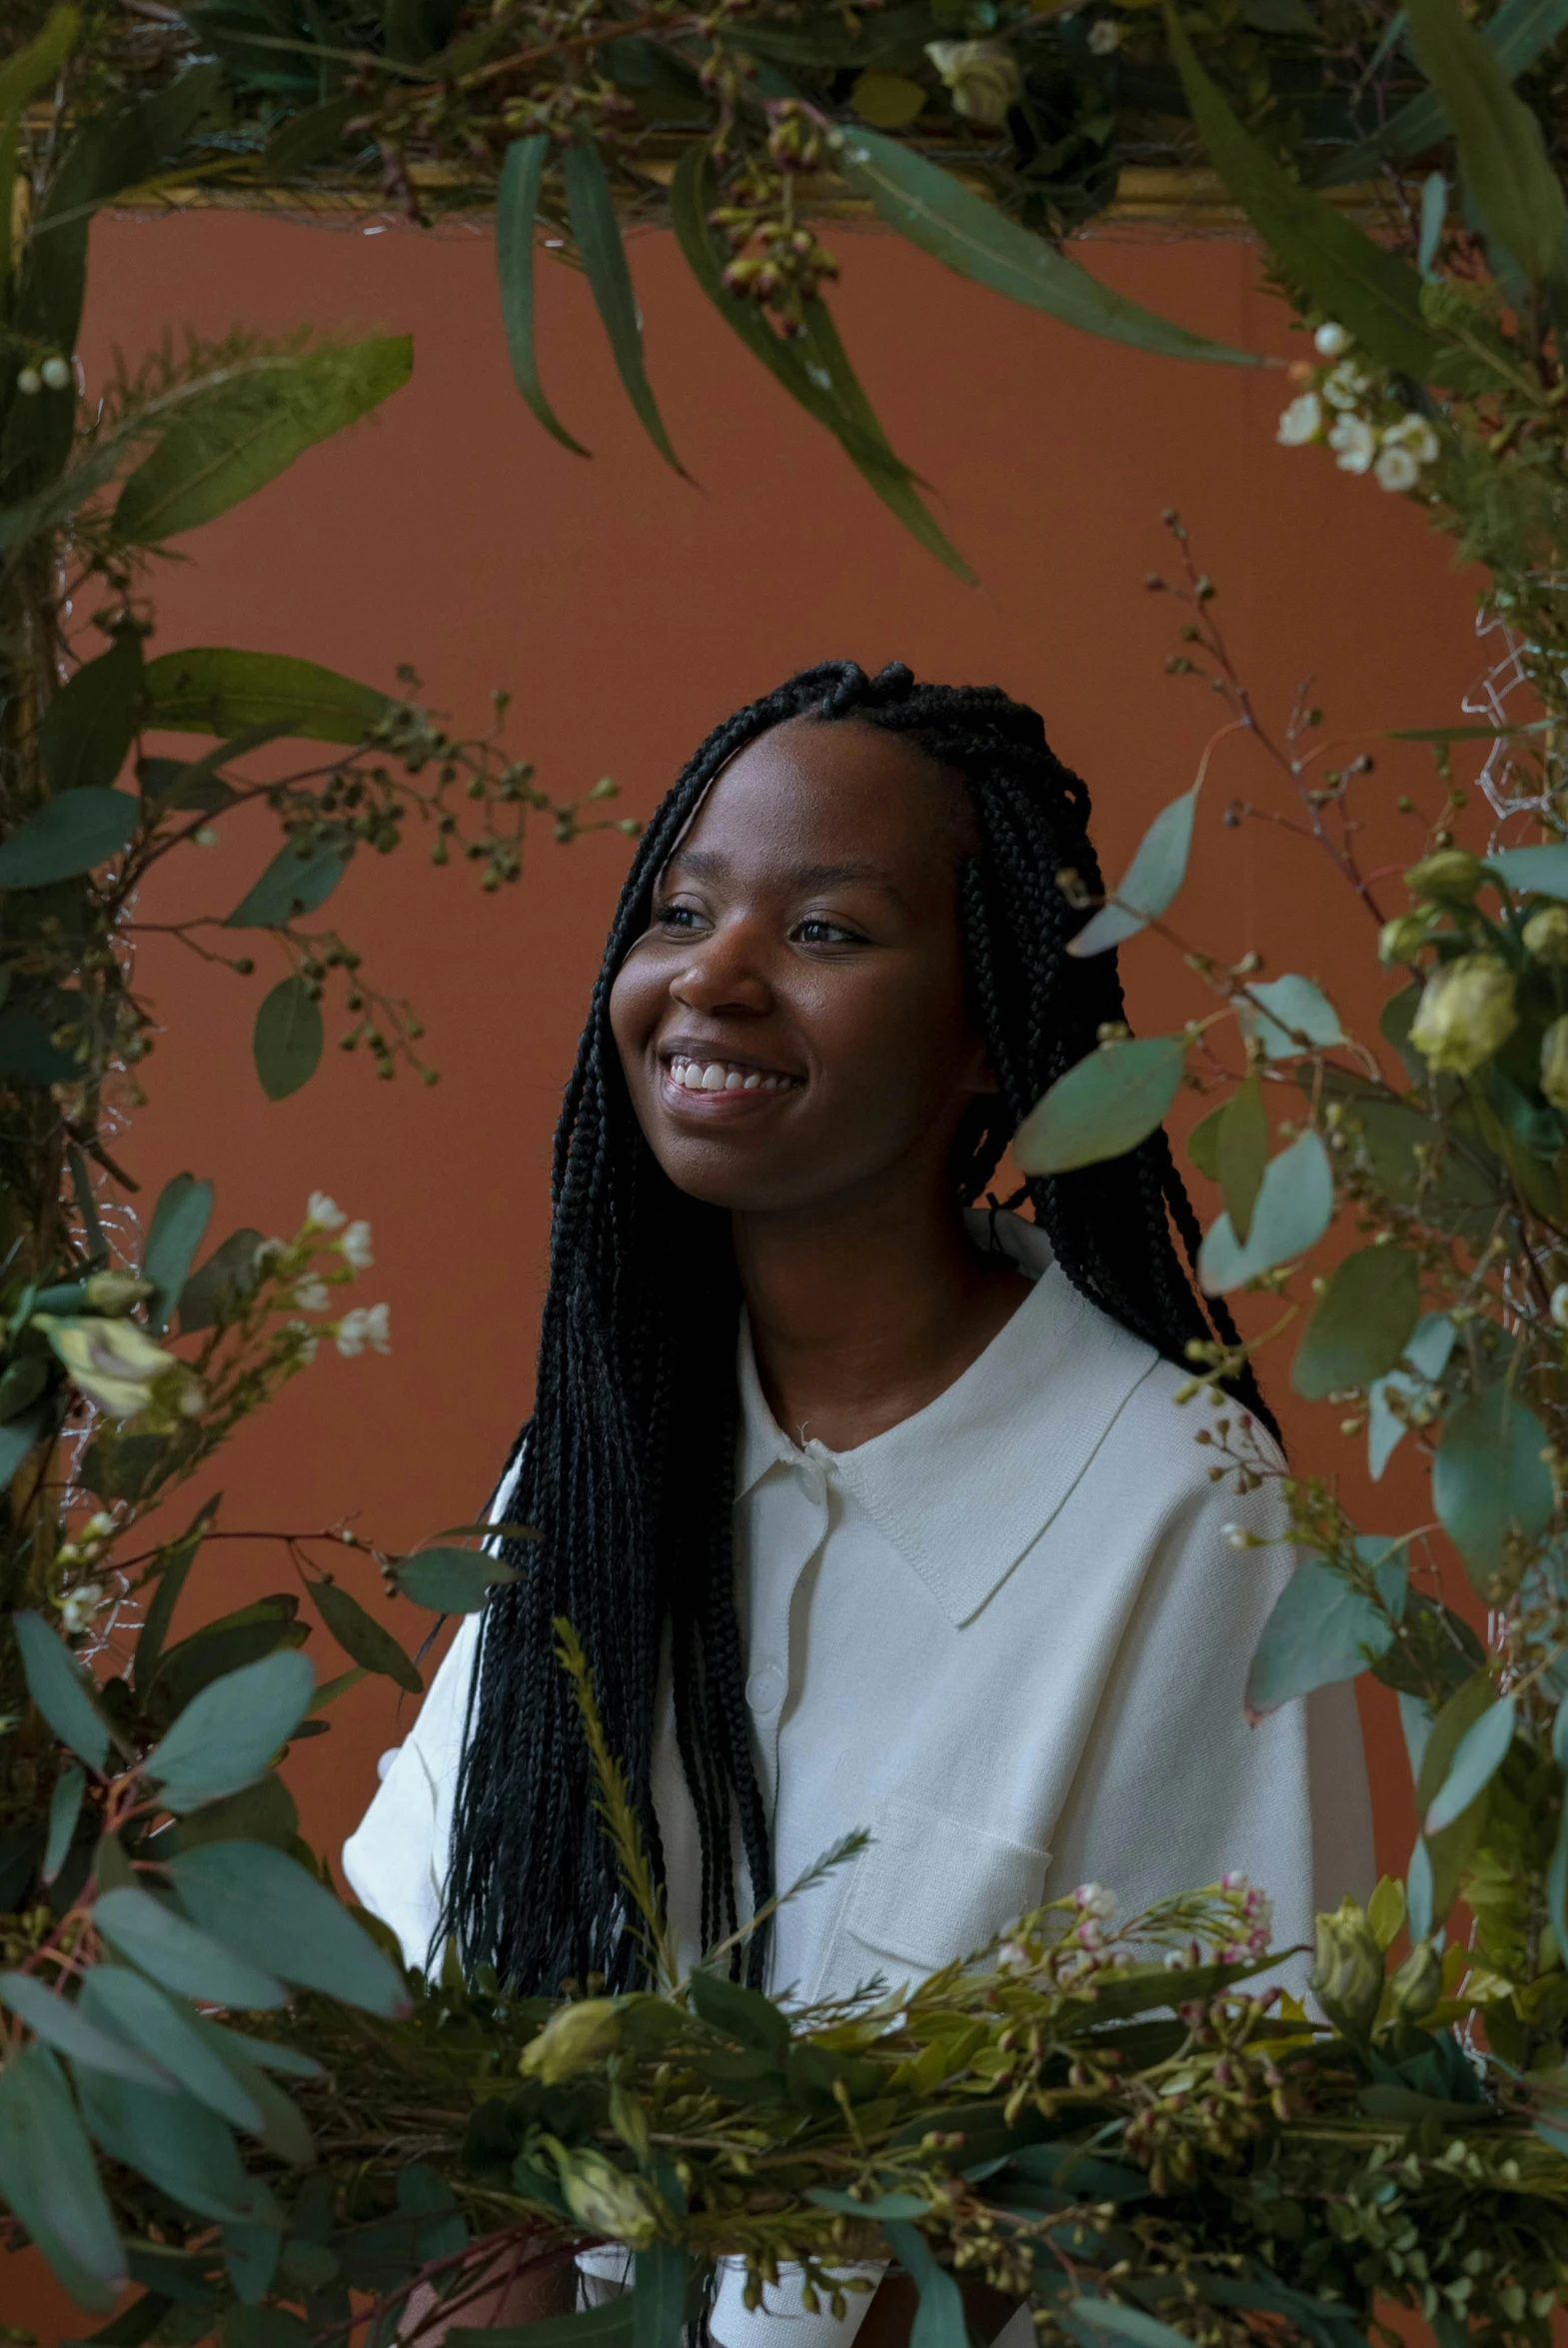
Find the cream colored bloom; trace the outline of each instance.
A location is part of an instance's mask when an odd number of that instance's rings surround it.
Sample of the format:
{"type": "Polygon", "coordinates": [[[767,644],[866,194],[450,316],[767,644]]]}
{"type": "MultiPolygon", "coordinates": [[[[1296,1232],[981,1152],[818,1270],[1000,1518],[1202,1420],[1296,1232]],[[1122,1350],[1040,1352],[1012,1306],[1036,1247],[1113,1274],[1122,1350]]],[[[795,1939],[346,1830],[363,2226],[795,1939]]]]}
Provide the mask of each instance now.
{"type": "Polygon", "coordinates": [[[1558,1110],[1568,1109],[1568,1017],[1560,1017],[1549,1026],[1542,1037],[1540,1063],[1542,1091],[1547,1101],[1558,1110]]]}
{"type": "Polygon", "coordinates": [[[1372,426],[1361,417],[1350,414],[1341,414],[1336,419],[1327,436],[1329,446],[1336,451],[1336,463],[1339,468],[1354,474],[1364,474],[1370,469],[1376,452],[1376,436],[1372,426]]]}
{"type": "Polygon", "coordinates": [[[517,2067],[524,2076],[538,2078],[547,2086],[557,2085],[612,2053],[620,2042],[622,2027],[619,2008],[612,1998],[586,1998],[559,2007],[540,2032],[525,2048],[517,2067]]]}
{"type": "Polygon", "coordinates": [[[1406,492],[1416,486],[1419,478],[1419,465],[1411,449],[1399,444],[1390,445],[1386,444],[1379,450],[1373,466],[1374,479],[1385,492],[1397,493],[1406,492]]]}
{"type": "Polygon", "coordinates": [[[307,1223],[319,1229],[334,1230],[342,1226],[347,1219],[345,1214],[328,1193],[318,1190],[311,1193],[307,1205],[307,1223]]]}
{"type": "Polygon", "coordinates": [[[1326,359],[1333,360],[1341,358],[1350,346],[1351,338],[1348,332],[1342,325],[1335,322],[1325,322],[1316,329],[1314,336],[1314,345],[1318,353],[1326,359]]]}
{"type": "Polygon", "coordinates": [[[1280,416],[1275,439],[1283,446],[1301,446],[1317,438],[1323,427],[1323,407],[1315,392],[1304,392],[1290,402],[1280,416]]]}
{"type": "Polygon", "coordinates": [[[41,1328],[75,1384],[90,1400],[112,1417],[127,1418],[145,1409],[154,1399],[154,1389],[173,1372],[178,1379],[185,1367],[176,1356],[159,1346],[139,1324],[125,1319],[84,1316],[70,1318],[41,1313],[33,1315],[33,1324],[41,1328]]]}
{"type": "Polygon", "coordinates": [[[989,127],[999,126],[1023,92],[1022,75],[1005,41],[983,39],[963,41],[941,40],[925,43],[925,52],[952,96],[955,110],[969,119],[989,127]]]}
{"type": "Polygon", "coordinates": [[[372,1349],[385,1353],[390,1352],[389,1305],[384,1302],[372,1306],[353,1308],[343,1316],[336,1329],[336,1342],[340,1353],[347,1357],[357,1356],[368,1344],[372,1349]]]}
{"type": "Polygon", "coordinates": [[[1322,395],[1329,405],[1341,410],[1351,410],[1357,407],[1371,387],[1371,377],[1350,361],[1345,359],[1328,373],[1321,386],[1322,395]]]}
{"type": "Polygon", "coordinates": [[[331,1292],[326,1282],[318,1277],[310,1277],[299,1282],[293,1292],[293,1302],[301,1311],[326,1311],[331,1302],[331,1292]]]}
{"type": "Polygon", "coordinates": [[[362,1271],[371,1267],[374,1261],[372,1250],[372,1230],[368,1220],[360,1219],[349,1223],[339,1243],[344,1258],[355,1271],[362,1271]]]}
{"type": "Polygon", "coordinates": [[[59,1610],[63,1626],[68,1633],[74,1634],[86,1629],[104,1600],[105,1593],[102,1584],[87,1579],[64,1595],[59,1602],[59,1610]]]}
{"type": "Polygon", "coordinates": [[[1471,953],[1441,966],[1428,979],[1410,1031],[1410,1042],[1433,1069],[1465,1074],[1479,1067],[1500,1049],[1518,1024],[1513,975],[1498,957],[1471,953]]]}
{"type": "Polygon", "coordinates": [[[622,2170],[602,2154],[590,2149],[568,2151],[562,2146],[556,2153],[561,2190],[570,2210],[588,2232],[625,2243],[633,2249],[648,2249],[659,2237],[658,2219],[647,2190],[638,2178],[622,2170]]]}
{"type": "Polygon", "coordinates": [[[1428,420],[1416,412],[1409,412],[1396,424],[1385,429],[1382,435],[1383,446],[1398,446],[1407,449],[1418,465],[1426,465],[1435,461],[1441,451],[1438,437],[1428,420]]]}
{"type": "Polygon", "coordinates": [[[1090,27],[1086,37],[1086,45],[1091,53],[1102,56],[1112,54],[1120,48],[1122,41],[1122,28],[1115,20],[1102,17],[1090,27]]]}

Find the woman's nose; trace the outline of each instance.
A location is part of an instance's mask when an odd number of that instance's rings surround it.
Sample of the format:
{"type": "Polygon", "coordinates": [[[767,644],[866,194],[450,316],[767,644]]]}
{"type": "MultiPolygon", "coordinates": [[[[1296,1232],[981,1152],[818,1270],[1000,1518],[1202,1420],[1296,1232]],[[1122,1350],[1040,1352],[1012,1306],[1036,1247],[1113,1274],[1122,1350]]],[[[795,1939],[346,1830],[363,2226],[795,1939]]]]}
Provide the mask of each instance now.
{"type": "Polygon", "coordinates": [[[738,1012],[756,1017],[772,1009],[772,988],[743,930],[718,931],[695,946],[684,968],[671,982],[671,995],[688,1009],[707,1015],[738,1012]]]}

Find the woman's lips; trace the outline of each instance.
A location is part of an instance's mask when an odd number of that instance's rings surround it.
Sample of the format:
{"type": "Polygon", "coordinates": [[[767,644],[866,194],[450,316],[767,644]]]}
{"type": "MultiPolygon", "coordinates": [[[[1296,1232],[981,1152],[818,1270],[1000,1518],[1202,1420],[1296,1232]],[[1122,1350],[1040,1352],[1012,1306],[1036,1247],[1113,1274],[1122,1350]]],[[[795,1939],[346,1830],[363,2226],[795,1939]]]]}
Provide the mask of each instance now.
{"type": "Polygon", "coordinates": [[[680,1051],[662,1062],[662,1092],[667,1107],[679,1114],[710,1116],[742,1113],[778,1100],[782,1095],[801,1089],[804,1080],[782,1071],[762,1069],[747,1063],[703,1059],[680,1051]]]}

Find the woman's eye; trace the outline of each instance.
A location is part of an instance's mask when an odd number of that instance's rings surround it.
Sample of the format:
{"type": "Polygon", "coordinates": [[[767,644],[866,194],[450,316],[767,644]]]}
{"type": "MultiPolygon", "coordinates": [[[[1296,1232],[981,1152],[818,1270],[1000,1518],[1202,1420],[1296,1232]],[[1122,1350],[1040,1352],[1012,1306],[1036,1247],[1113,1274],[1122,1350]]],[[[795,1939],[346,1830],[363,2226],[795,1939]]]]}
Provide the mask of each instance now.
{"type": "Polygon", "coordinates": [[[661,929],[674,930],[690,929],[699,923],[701,917],[695,908],[677,904],[668,904],[655,909],[654,926],[661,929]]]}
{"type": "Polygon", "coordinates": [[[851,945],[866,943],[860,934],[844,925],[830,921],[823,917],[810,917],[797,924],[793,935],[800,942],[808,944],[851,945]]]}

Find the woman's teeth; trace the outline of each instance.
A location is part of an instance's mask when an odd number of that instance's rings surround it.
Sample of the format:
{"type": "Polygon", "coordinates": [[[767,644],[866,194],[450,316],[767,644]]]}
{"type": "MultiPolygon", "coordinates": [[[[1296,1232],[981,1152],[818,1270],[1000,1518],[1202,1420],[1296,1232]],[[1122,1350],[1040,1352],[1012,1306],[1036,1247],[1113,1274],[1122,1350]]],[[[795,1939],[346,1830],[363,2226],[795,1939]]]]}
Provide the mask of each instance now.
{"type": "Polygon", "coordinates": [[[678,1056],[671,1063],[672,1080],[688,1090],[708,1092],[763,1091],[778,1092],[788,1088],[794,1081],[786,1075],[766,1075],[756,1070],[718,1062],[705,1064],[678,1056]]]}

